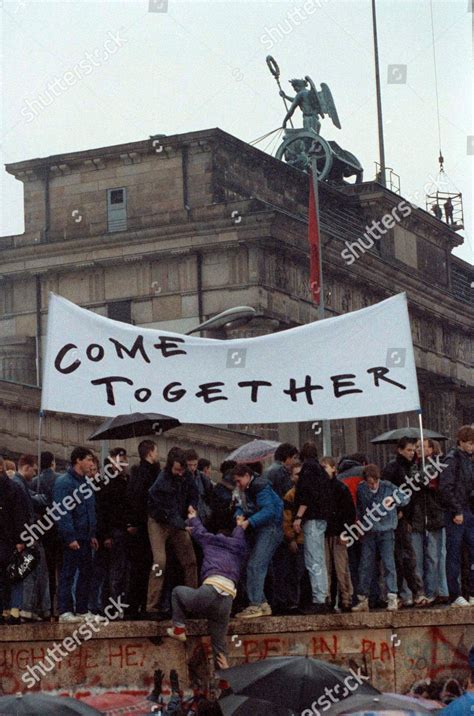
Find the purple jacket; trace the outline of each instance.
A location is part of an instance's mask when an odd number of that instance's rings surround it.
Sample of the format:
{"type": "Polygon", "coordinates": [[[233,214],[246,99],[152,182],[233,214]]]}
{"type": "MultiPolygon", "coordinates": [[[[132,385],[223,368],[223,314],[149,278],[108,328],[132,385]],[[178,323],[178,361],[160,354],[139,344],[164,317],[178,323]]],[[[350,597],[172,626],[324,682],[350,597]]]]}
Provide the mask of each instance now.
{"type": "Polygon", "coordinates": [[[238,526],[233,530],[232,537],[208,532],[197,516],[187,520],[186,524],[192,528],[192,538],[203,548],[203,562],[201,570],[201,576],[202,580],[214,575],[226,577],[237,584],[239,579],[241,566],[247,551],[244,529],[238,526]]]}

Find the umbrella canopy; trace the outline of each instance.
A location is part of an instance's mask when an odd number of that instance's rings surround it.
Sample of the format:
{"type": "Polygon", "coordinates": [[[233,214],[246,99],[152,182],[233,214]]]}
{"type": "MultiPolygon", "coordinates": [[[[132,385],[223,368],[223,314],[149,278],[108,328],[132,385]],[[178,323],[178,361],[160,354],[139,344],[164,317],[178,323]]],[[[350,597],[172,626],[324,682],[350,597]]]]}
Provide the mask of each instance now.
{"type": "Polygon", "coordinates": [[[410,701],[412,705],[414,703],[427,709],[436,712],[444,707],[446,705],[439,701],[424,698],[415,694],[411,694],[401,695],[400,694],[384,692],[384,696],[392,696],[396,697],[401,700],[410,701]]]}
{"type": "Polygon", "coordinates": [[[275,451],[281,443],[279,442],[267,440],[254,440],[239,447],[227,456],[226,460],[232,460],[238,463],[249,463],[261,461],[274,454],[275,451]]]}
{"type": "Polygon", "coordinates": [[[176,419],[165,415],[153,413],[134,413],[119,415],[103,422],[93,434],[89,436],[88,440],[124,439],[154,434],[161,434],[173,428],[179,427],[181,423],[176,419]]]}
{"type": "MultiPolygon", "coordinates": [[[[218,671],[218,676],[227,682],[235,694],[264,700],[300,713],[309,708],[314,701],[326,694],[325,688],[331,689],[336,696],[340,693],[349,692],[344,682],[347,677],[355,678],[352,674],[338,666],[309,657],[293,657],[274,657],[218,671]]],[[[363,680],[357,688],[358,693],[374,696],[380,695],[379,691],[363,680]]]]}
{"type": "Polygon", "coordinates": [[[253,716],[270,716],[295,716],[296,712],[281,706],[257,699],[232,694],[221,698],[218,702],[224,716],[247,716],[250,714],[253,716]]]}
{"type": "MultiPolygon", "coordinates": [[[[370,441],[373,444],[384,444],[397,443],[399,439],[404,437],[416,439],[420,439],[420,429],[415,427],[404,427],[386,432],[376,437],[370,441]]],[[[428,430],[423,430],[423,435],[424,439],[447,440],[448,438],[439,433],[428,430]]]]}
{"type": "Polygon", "coordinates": [[[56,714],[59,716],[65,716],[79,714],[86,716],[100,716],[101,712],[74,698],[65,697],[39,692],[19,694],[0,697],[0,714],[4,715],[53,716],[56,714]]]}
{"type": "Polygon", "coordinates": [[[372,716],[372,714],[383,714],[386,716],[419,716],[432,713],[429,709],[422,705],[419,699],[403,697],[393,694],[365,695],[358,692],[343,701],[335,704],[327,711],[328,716],[345,715],[356,716],[372,716]]]}

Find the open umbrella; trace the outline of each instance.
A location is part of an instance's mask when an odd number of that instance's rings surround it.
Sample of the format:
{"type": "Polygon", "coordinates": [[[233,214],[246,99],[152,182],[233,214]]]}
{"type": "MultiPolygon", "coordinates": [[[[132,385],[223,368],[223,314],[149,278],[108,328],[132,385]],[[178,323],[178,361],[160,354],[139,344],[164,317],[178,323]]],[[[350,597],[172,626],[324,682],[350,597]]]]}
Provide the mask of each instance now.
{"type": "Polygon", "coordinates": [[[101,712],[74,698],[65,697],[39,692],[11,695],[0,697],[0,714],[3,716],[17,715],[40,716],[65,716],[77,714],[85,716],[100,716],[101,712]]]}
{"type": "Polygon", "coordinates": [[[176,419],[172,417],[160,414],[152,413],[133,413],[119,415],[104,422],[99,427],[88,439],[93,440],[124,439],[154,434],[161,434],[169,430],[180,426],[180,422],[176,419]]]}
{"type": "Polygon", "coordinates": [[[432,713],[429,709],[423,706],[419,699],[402,697],[395,694],[388,694],[368,695],[357,692],[343,701],[335,704],[327,711],[328,716],[345,715],[356,716],[372,716],[372,714],[385,714],[385,716],[400,714],[402,716],[419,716],[432,713]]]}
{"type": "Polygon", "coordinates": [[[282,443],[268,440],[254,440],[239,447],[227,456],[226,460],[232,460],[238,463],[249,463],[261,461],[273,455],[276,449],[282,443]]]}
{"type": "MultiPolygon", "coordinates": [[[[373,444],[384,444],[397,443],[400,439],[404,437],[416,439],[420,439],[420,429],[416,427],[406,427],[388,431],[376,437],[370,441],[373,444]]],[[[447,440],[447,437],[439,433],[429,430],[423,429],[423,435],[424,439],[447,440]]]]}
{"type": "Polygon", "coordinates": [[[267,701],[231,694],[219,699],[219,705],[224,716],[247,716],[250,714],[253,716],[284,716],[295,716],[296,712],[285,707],[274,704],[267,701]]]}
{"type": "MultiPolygon", "coordinates": [[[[273,657],[219,671],[218,676],[229,684],[234,694],[260,699],[300,713],[310,708],[312,703],[322,697],[327,698],[327,688],[338,698],[344,698],[351,693],[346,684],[346,679],[355,679],[356,675],[328,662],[308,657],[286,657],[273,657]]],[[[379,696],[380,692],[365,681],[365,677],[358,676],[356,686],[357,692],[371,696],[379,696]]]]}

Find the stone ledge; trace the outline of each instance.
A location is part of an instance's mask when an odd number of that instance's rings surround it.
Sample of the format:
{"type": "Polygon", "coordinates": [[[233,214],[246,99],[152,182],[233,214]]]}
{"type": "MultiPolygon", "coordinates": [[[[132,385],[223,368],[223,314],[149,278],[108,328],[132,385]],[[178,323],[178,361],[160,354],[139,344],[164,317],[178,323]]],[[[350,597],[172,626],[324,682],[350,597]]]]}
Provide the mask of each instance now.
{"type": "MultiPolygon", "coordinates": [[[[229,626],[228,633],[249,634],[268,634],[347,630],[364,628],[375,629],[468,625],[474,625],[474,607],[459,609],[442,608],[425,610],[419,609],[410,609],[397,612],[375,611],[350,614],[336,614],[309,616],[270,617],[253,619],[231,619],[229,626]]],[[[27,624],[14,626],[3,625],[0,629],[0,642],[25,642],[62,640],[80,626],[80,622],[68,624],[50,623],[27,624]]],[[[93,639],[117,639],[141,637],[159,639],[166,636],[166,629],[172,622],[140,621],[117,621],[101,627],[93,639]]],[[[189,620],[186,625],[189,636],[207,636],[206,620],[189,620]]]]}

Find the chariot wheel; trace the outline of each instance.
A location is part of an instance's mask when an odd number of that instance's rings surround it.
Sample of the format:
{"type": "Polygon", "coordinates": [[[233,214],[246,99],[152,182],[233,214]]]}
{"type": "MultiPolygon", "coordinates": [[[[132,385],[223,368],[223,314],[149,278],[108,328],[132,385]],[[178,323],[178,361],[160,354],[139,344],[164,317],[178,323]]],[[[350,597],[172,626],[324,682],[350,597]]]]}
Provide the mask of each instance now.
{"type": "Polygon", "coordinates": [[[311,169],[311,155],[310,151],[313,147],[316,153],[317,175],[319,180],[323,180],[327,178],[331,170],[333,162],[333,153],[328,143],[320,136],[310,130],[291,130],[286,130],[285,138],[275,154],[276,158],[286,162],[287,164],[303,171],[309,172],[311,169]]]}

